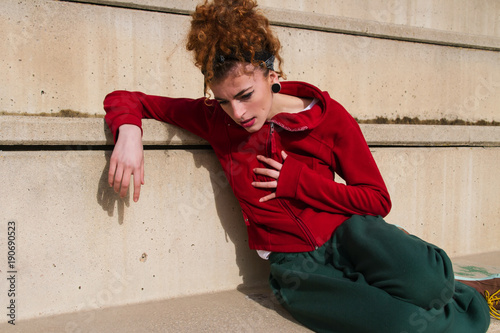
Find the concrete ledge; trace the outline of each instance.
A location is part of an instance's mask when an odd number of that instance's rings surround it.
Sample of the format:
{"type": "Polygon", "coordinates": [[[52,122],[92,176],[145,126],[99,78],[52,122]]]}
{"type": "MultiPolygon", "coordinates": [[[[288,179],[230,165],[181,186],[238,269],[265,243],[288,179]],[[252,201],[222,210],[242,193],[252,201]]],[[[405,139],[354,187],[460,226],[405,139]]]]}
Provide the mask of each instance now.
{"type": "Polygon", "coordinates": [[[311,13],[298,12],[290,10],[266,9],[265,12],[273,25],[286,27],[320,31],[378,38],[388,39],[411,42],[477,49],[496,51],[500,51],[500,38],[480,35],[474,35],[422,28],[349,18],[311,13]]]}
{"type": "MultiPolygon", "coordinates": [[[[92,146],[113,145],[113,137],[103,118],[73,118],[51,117],[21,116],[0,116],[0,126],[3,130],[0,134],[0,145],[87,145],[92,146]]],[[[208,143],[195,135],[172,125],[166,124],[153,120],[143,120],[144,124],[144,132],[143,141],[144,145],[207,145],[208,143]]]]}
{"type": "MultiPolygon", "coordinates": [[[[272,25],[285,27],[327,32],[405,41],[485,50],[500,51],[500,38],[483,35],[476,35],[432,29],[367,20],[292,10],[280,8],[262,7],[272,25]]],[[[147,3],[109,0],[64,0],[67,1],[132,9],[183,15],[189,15],[196,5],[187,1],[176,3],[166,2],[164,6],[151,5],[147,3]]]]}
{"type": "Polygon", "coordinates": [[[362,124],[360,126],[367,141],[371,145],[388,146],[386,145],[401,146],[463,146],[468,147],[481,146],[496,147],[500,146],[500,126],[481,126],[415,125],[394,125],[388,124],[384,125],[362,124]]]}
{"type": "MultiPolygon", "coordinates": [[[[107,126],[102,118],[68,118],[24,116],[0,116],[0,145],[85,145],[96,146],[113,144],[112,136],[107,126]]],[[[420,125],[360,124],[361,128],[369,145],[378,146],[435,146],[496,147],[500,146],[500,126],[456,126],[434,125],[420,125]]],[[[144,120],[144,136],[143,141],[145,146],[168,145],[207,145],[207,142],[188,132],[172,125],[166,124],[153,120],[144,120]]]]}

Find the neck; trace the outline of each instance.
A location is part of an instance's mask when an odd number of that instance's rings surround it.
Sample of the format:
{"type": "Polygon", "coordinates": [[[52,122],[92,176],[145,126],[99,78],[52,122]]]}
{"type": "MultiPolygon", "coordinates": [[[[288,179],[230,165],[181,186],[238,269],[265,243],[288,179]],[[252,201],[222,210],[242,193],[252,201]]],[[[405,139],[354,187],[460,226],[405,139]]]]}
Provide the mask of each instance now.
{"type": "Polygon", "coordinates": [[[278,93],[273,95],[273,101],[269,115],[269,119],[276,115],[280,113],[298,113],[302,111],[312,102],[312,98],[301,98],[294,96],[282,94],[278,93]]]}

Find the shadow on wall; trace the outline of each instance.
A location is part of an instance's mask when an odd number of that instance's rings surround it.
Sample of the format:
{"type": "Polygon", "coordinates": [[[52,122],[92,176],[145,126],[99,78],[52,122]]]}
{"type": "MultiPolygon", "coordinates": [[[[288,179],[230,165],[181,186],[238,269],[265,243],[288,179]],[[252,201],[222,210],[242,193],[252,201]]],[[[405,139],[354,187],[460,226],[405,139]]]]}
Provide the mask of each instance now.
{"type": "Polygon", "coordinates": [[[248,237],[240,206],[234,195],[220,164],[216,170],[211,170],[203,163],[207,160],[201,157],[196,152],[192,152],[194,161],[197,168],[203,167],[210,171],[210,176],[211,184],[215,199],[215,205],[220,222],[225,232],[226,237],[226,241],[230,241],[234,244],[235,250],[236,263],[239,268],[239,274],[242,278],[243,282],[237,289],[251,287],[267,284],[269,273],[269,263],[258,256],[255,250],[251,250],[248,245],[248,237]],[[232,206],[232,210],[227,208],[232,206]]]}
{"type": "Polygon", "coordinates": [[[128,191],[125,197],[121,198],[108,183],[108,173],[112,151],[106,151],[105,153],[106,165],[102,172],[98,185],[97,197],[97,201],[100,206],[107,212],[110,217],[114,215],[115,206],[117,207],[118,221],[121,226],[124,221],[124,217],[125,207],[130,207],[130,196],[128,191]]]}
{"type": "MultiPolygon", "coordinates": [[[[125,197],[121,198],[108,183],[108,173],[112,151],[105,151],[105,155],[106,165],[102,172],[98,183],[97,200],[98,204],[107,212],[110,217],[114,215],[115,206],[117,207],[118,219],[119,224],[122,225],[124,221],[125,206],[130,207],[130,196],[128,191],[125,197]]],[[[113,143],[113,136],[106,123],[103,118],[103,129],[107,143],[113,143]]]]}
{"type": "MultiPolygon", "coordinates": [[[[234,244],[235,251],[236,263],[239,269],[239,274],[242,278],[243,282],[237,289],[242,289],[266,285],[269,274],[269,266],[268,262],[260,258],[255,251],[250,249],[248,245],[248,240],[245,223],[243,221],[239,204],[236,199],[220,165],[215,170],[212,164],[207,166],[207,159],[196,153],[196,150],[186,150],[192,154],[194,163],[197,168],[203,167],[209,171],[212,191],[218,216],[225,233],[226,241],[234,244]],[[232,210],[227,208],[232,206],[232,210]]],[[[124,198],[120,198],[108,184],[108,173],[112,151],[106,151],[105,154],[106,163],[98,183],[97,202],[109,216],[115,215],[115,207],[117,208],[118,222],[122,226],[124,219],[125,207],[130,207],[130,189],[124,198]]],[[[106,136],[108,142],[113,142],[112,135],[104,122],[104,129],[106,136]]],[[[171,131],[166,131],[169,136],[164,144],[169,146],[175,134],[171,131]]]]}

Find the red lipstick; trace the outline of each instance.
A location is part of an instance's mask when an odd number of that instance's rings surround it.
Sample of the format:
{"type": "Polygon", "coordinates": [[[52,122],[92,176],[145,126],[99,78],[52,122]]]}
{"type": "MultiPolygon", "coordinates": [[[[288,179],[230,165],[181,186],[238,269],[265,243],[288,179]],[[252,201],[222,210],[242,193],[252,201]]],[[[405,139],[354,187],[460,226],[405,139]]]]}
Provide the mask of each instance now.
{"type": "Polygon", "coordinates": [[[241,122],[240,125],[245,128],[251,127],[255,123],[256,119],[257,118],[251,118],[251,119],[241,122]]]}

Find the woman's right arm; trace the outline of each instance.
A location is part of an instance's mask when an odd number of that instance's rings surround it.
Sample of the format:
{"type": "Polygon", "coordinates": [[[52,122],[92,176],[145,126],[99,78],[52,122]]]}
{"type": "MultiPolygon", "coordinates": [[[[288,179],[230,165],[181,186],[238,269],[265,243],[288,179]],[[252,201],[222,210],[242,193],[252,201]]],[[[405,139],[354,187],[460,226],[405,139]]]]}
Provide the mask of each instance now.
{"type": "Polygon", "coordinates": [[[184,98],[173,98],[160,96],[148,95],[141,92],[119,91],[114,91],[106,96],[104,100],[104,108],[106,112],[105,120],[112,133],[116,144],[118,133],[118,129],[124,124],[132,124],[141,128],[143,118],[150,118],[175,125],[185,129],[207,140],[209,139],[211,130],[213,127],[215,114],[214,109],[216,105],[215,101],[208,102],[207,104],[205,98],[194,99],[184,98]]]}
{"type": "Polygon", "coordinates": [[[133,183],[134,191],[133,198],[136,202],[139,198],[141,186],[144,182],[144,159],[142,141],[142,118],[151,118],[176,125],[189,131],[205,139],[209,137],[211,126],[214,122],[212,118],[214,115],[213,108],[206,104],[204,99],[194,99],[172,98],[149,95],[140,92],[116,91],[107,95],[104,101],[104,108],[106,112],[105,120],[113,135],[115,146],[110,161],[110,167],[108,175],[108,182],[121,197],[125,196],[130,185],[131,176],[133,176],[133,183]]]}

